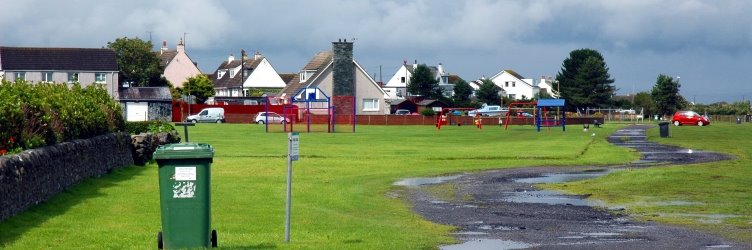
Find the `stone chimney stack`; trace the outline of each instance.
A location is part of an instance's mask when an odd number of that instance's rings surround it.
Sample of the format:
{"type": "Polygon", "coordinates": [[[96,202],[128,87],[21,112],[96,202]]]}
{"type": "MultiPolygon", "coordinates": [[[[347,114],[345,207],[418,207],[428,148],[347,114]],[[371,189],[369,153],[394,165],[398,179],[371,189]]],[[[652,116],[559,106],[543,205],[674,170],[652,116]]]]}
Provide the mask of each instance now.
{"type": "Polygon", "coordinates": [[[178,44],[176,49],[178,53],[183,53],[185,52],[185,48],[184,43],[182,38],[181,38],[178,44]]]}
{"type": "Polygon", "coordinates": [[[168,51],[167,42],[165,41],[163,41],[162,46],[160,50],[160,54],[164,53],[164,52],[168,51]]]}
{"type": "Polygon", "coordinates": [[[347,42],[346,39],[343,41],[333,42],[333,96],[355,96],[355,74],[353,58],[353,42],[347,42]]]}

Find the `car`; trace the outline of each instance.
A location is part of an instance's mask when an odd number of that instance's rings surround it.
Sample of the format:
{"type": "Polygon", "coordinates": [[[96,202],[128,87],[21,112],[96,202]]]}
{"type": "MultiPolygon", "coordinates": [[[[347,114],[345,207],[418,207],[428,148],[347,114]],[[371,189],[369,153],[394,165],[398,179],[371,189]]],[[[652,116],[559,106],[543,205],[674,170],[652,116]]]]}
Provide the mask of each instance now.
{"type": "Polygon", "coordinates": [[[534,117],[533,115],[527,112],[521,111],[517,111],[516,116],[519,118],[530,118],[534,117]]]}
{"type": "Polygon", "coordinates": [[[685,125],[689,125],[706,126],[710,124],[710,122],[708,118],[697,113],[693,111],[678,111],[674,114],[671,122],[676,126],[685,125]]]}
{"type": "Polygon", "coordinates": [[[225,115],[224,117],[225,112],[224,108],[204,108],[197,114],[188,116],[186,119],[187,122],[197,123],[198,122],[225,123],[225,115]]]}
{"type": "Polygon", "coordinates": [[[475,115],[479,114],[482,116],[499,116],[505,114],[508,110],[500,107],[502,106],[496,105],[491,105],[489,106],[485,105],[479,109],[469,111],[467,116],[477,116],[475,115]]]}
{"type": "Polygon", "coordinates": [[[409,115],[412,113],[408,110],[404,109],[400,109],[396,110],[394,114],[397,115],[409,115]]]}
{"type": "Polygon", "coordinates": [[[288,118],[284,118],[280,115],[274,112],[259,112],[254,119],[256,124],[265,124],[266,122],[273,123],[277,123],[282,124],[283,122],[290,123],[290,119],[288,118]]]}

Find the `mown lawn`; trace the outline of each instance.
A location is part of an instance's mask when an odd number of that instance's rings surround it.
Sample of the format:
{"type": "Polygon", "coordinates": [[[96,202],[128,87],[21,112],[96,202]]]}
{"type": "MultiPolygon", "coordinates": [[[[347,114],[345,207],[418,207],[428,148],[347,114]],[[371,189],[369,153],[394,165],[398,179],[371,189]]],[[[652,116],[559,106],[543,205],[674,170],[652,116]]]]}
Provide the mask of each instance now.
{"type": "MultiPolygon", "coordinates": [[[[584,133],[579,126],[571,126],[567,132],[555,129],[536,132],[532,126],[514,126],[506,131],[499,127],[487,126],[482,131],[469,126],[443,127],[441,131],[429,126],[359,126],[357,133],[316,134],[300,134],[301,160],[294,163],[293,210],[291,244],[283,243],[287,135],[280,133],[263,133],[263,126],[243,124],[200,124],[190,130],[191,141],[209,143],[215,147],[216,152],[212,169],[212,225],[219,233],[219,246],[226,249],[417,249],[435,248],[454,241],[448,234],[453,228],[431,223],[412,213],[408,204],[399,197],[401,188],[391,185],[394,181],[408,177],[442,175],[460,172],[509,167],[618,164],[636,159],[636,154],[609,144],[603,139],[620,125],[610,125],[584,133]]],[[[126,167],[101,178],[87,180],[50,200],[0,224],[0,247],[11,249],[79,249],[84,248],[107,249],[147,249],[156,247],[156,234],[161,228],[156,163],[143,167],[126,167]]],[[[679,141],[682,127],[670,141],[679,141]]]]}
{"type": "Polygon", "coordinates": [[[657,127],[649,131],[649,139],[660,143],[677,145],[696,150],[707,150],[732,154],[736,159],[727,161],[679,166],[661,167],[618,172],[601,178],[566,184],[548,185],[548,187],[562,189],[570,193],[593,194],[591,198],[603,200],[614,206],[626,206],[628,212],[642,219],[682,225],[709,231],[746,242],[752,242],[752,125],[745,123],[740,125],[729,123],[714,123],[708,127],[685,126],[678,127],[670,126],[671,138],[660,138],[657,127]]]}

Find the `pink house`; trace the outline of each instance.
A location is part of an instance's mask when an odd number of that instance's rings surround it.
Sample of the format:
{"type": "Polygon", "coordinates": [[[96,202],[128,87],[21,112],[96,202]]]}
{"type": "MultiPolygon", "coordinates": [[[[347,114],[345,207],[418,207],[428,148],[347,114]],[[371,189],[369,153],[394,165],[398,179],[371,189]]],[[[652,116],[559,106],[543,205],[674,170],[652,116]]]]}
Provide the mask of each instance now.
{"type": "Polygon", "coordinates": [[[163,75],[175,88],[182,87],[188,78],[201,74],[201,73],[197,66],[185,52],[185,47],[181,38],[176,50],[169,50],[166,41],[164,42],[161,49],[157,54],[160,60],[160,64],[164,69],[163,75]]]}

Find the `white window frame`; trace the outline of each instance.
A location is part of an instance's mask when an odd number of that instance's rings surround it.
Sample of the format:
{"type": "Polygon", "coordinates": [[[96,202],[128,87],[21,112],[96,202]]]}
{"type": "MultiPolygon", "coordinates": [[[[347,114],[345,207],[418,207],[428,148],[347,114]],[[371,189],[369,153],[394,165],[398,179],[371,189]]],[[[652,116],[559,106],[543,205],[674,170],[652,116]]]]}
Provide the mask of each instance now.
{"type": "Polygon", "coordinates": [[[14,80],[24,80],[25,82],[26,78],[26,72],[14,72],[14,80]]]}
{"type": "Polygon", "coordinates": [[[53,78],[54,76],[54,72],[50,71],[43,71],[42,73],[41,71],[41,76],[42,82],[54,82],[53,78]]]}
{"type": "Polygon", "coordinates": [[[67,82],[70,84],[74,83],[79,82],[80,78],[79,79],[80,75],[79,72],[68,72],[68,78],[67,82]]]}
{"type": "Polygon", "coordinates": [[[100,84],[105,84],[107,79],[106,74],[105,72],[95,72],[95,83],[100,84]],[[102,79],[100,81],[100,77],[101,75],[102,79]]]}
{"type": "Polygon", "coordinates": [[[379,99],[368,98],[364,98],[363,100],[362,98],[362,110],[365,111],[379,111],[379,99]]]}

